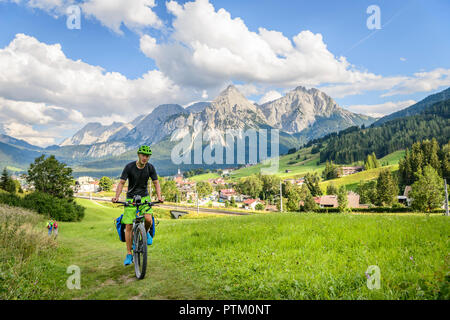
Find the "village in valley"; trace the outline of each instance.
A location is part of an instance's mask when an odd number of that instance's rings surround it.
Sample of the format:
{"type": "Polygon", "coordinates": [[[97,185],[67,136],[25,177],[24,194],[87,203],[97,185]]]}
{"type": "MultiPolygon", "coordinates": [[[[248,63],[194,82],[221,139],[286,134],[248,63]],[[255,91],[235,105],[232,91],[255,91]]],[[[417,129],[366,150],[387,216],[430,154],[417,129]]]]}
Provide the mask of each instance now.
{"type": "MultiPolygon", "coordinates": [[[[202,181],[194,181],[195,179],[186,178],[179,168],[177,175],[165,177],[163,179],[174,182],[178,191],[176,198],[174,202],[181,205],[189,205],[213,208],[235,208],[256,211],[267,211],[276,212],[281,210],[280,206],[273,201],[260,199],[259,197],[254,197],[239,192],[236,186],[237,182],[230,180],[230,176],[233,174],[234,168],[226,168],[228,169],[218,170],[220,176],[202,181]],[[206,184],[211,186],[211,193],[204,195],[199,195],[197,188],[198,183],[206,184]]],[[[114,196],[119,179],[111,179],[110,187],[102,188],[101,179],[88,176],[83,176],[76,179],[73,189],[76,195],[80,196],[101,197],[114,196]]],[[[318,208],[339,208],[339,203],[338,196],[334,194],[325,194],[312,197],[318,208]]],[[[348,191],[346,207],[350,209],[367,209],[373,205],[365,203],[361,203],[361,198],[359,194],[354,191],[348,191]]],[[[364,171],[364,166],[340,166],[338,172],[339,178],[355,174],[364,171]]],[[[407,196],[412,186],[406,186],[404,190],[397,197],[398,203],[402,206],[410,206],[410,198],[407,196]]],[[[290,184],[294,186],[301,187],[305,184],[305,177],[298,178],[288,178],[280,180],[282,184],[290,184]]],[[[127,183],[122,192],[121,198],[125,199],[125,195],[127,191],[127,183]]],[[[299,208],[303,202],[299,201],[299,208]]],[[[280,184],[280,193],[282,193],[282,189],[280,184]]],[[[285,194],[282,198],[286,198],[285,194]]]]}

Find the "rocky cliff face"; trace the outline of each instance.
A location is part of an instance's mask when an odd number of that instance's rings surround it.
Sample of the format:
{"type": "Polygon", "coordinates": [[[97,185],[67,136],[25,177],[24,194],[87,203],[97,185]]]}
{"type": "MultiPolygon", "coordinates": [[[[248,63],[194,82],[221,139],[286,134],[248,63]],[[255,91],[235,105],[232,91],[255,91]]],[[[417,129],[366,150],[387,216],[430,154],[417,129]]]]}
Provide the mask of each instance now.
{"type": "Polygon", "coordinates": [[[159,106],[149,114],[137,117],[134,121],[128,124],[116,123],[110,126],[103,126],[97,123],[88,124],[71,138],[63,142],[62,146],[91,143],[92,147],[88,152],[88,156],[97,157],[106,155],[110,152],[115,154],[135,148],[142,144],[155,144],[174,133],[178,129],[183,129],[184,133],[197,131],[199,123],[209,139],[220,139],[227,129],[242,129],[257,128],[269,126],[291,134],[301,134],[307,139],[317,138],[331,132],[339,131],[354,125],[369,124],[376,119],[352,113],[339,107],[333,99],[317,89],[307,89],[303,87],[298,87],[284,96],[278,99],[259,106],[252,103],[234,86],[230,84],[212,103],[197,103],[185,109],[178,104],[168,104],[159,106]]]}
{"type": "Polygon", "coordinates": [[[113,136],[122,136],[128,133],[131,127],[132,126],[119,122],[115,122],[111,125],[105,126],[99,123],[95,122],[96,123],[89,123],[70,138],[63,141],[59,146],[84,145],[89,145],[108,141],[113,136]]]}
{"type": "Polygon", "coordinates": [[[326,120],[333,120],[335,123],[332,128],[331,132],[344,129],[347,127],[373,121],[370,117],[356,114],[340,108],[334,100],[324,93],[316,89],[307,89],[303,87],[298,87],[279,99],[264,104],[260,107],[266,118],[268,124],[272,126],[288,133],[298,133],[315,126],[319,133],[329,131],[327,127],[320,128],[320,123],[326,120]]]}
{"type": "Polygon", "coordinates": [[[128,145],[133,147],[137,145],[150,142],[155,143],[160,141],[168,134],[164,127],[165,123],[175,115],[179,115],[190,114],[184,108],[177,104],[164,104],[166,105],[161,105],[156,108],[149,114],[141,119],[131,131],[125,136],[120,139],[121,140],[128,145]]]}

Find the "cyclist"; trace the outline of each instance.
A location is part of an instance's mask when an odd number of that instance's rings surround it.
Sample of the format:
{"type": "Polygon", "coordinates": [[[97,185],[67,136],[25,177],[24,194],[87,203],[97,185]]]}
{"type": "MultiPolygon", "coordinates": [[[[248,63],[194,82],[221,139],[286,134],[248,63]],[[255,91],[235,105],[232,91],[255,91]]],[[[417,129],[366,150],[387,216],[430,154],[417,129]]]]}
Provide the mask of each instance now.
{"type": "MultiPolygon", "coordinates": [[[[139,147],[137,152],[139,160],[128,163],[125,167],[120,178],[119,184],[117,186],[115,198],[112,198],[112,203],[117,202],[127,179],[128,179],[128,184],[127,201],[132,201],[134,196],[140,195],[144,203],[146,199],[151,202],[147,187],[149,178],[151,178],[155,188],[158,200],[163,203],[160,186],[155,168],[152,164],[148,163],[149,159],[152,154],[152,151],[149,146],[143,145],[139,147]]],[[[126,225],[125,232],[125,236],[127,251],[127,255],[124,262],[125,267],[133,262],[132,249],[132,226],[135,216],[136,208],[133,206],[129,206],[125,208],[122,223],[126,225]]],[[[152,244],[152,239],[149,232],[152,222],[150,212],[145,214],[145,225],[147,233],[147,243],[148,245],[152,244]]],[[[148,206],[142,206],[141,208],[144,213],[148,210],[148,206]]]]}

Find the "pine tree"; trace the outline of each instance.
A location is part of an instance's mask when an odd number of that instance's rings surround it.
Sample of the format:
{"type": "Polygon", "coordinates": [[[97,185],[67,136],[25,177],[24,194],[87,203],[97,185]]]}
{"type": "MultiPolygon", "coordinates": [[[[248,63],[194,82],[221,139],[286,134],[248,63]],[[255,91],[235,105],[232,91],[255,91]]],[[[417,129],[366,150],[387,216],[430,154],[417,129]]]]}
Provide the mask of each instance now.
{"type": "Polygon", "coordinates": [[[376,156],[374,151],[373,153],[372,151],[372,160],[373,168],[379,168],[380,166],[379,161],[378,161],[376,156]]]}
{"type": "Polygon", "coordinates": [[[429,165],[433,167],[438,173],[439,175],[443,175],[442,174],[441,162],[440,162],[438,154],[440,149],[437,141],[434,137],[430,143],[432,145],[430,146],[429,161],[428,160],[429,165]]]}
{"type": "Polygon", "coordinates": [[[430,212],[432,209],[441,207],[445,198],[444,195],[444,190],[443,181],[437,172],[432,166],[429,165],[424,168],[423,173],[415,183],[410,187],[412,188],[409,194],[412,200],[412,206],[415,210],[422,211],[430,212]]]}
{"type": "Polygon", "coordinates": [[[441,152],[440,151],[442,161],[441,162],[441,167],[442,177],[449,179],[450,179],[450,142],[442,147],[441,152]]]}
{"type": "Polygon", "coordinates": [[[338,191],[337,197],[338,199],[338,207],[340,212],[344,212],[348,211],[348,200],[347,191],[345,187],[346,186],[341,186],[338,191]]]}
{"type": "Polygon", "coordinates": [[[320,196],[322,195],[322,191],[319,186],[320,178],[317,173],[311,174],[312,173],[307,173],[304,178],[306,186],[307,186],[310,191],[312,196],[320,196]]]}
{"type": "Polygon", "coordinates": [[[9,179],[9,175],[8,172],[6,168],[4,168],[2,172],[2,175],[0,179],[0,187],[2,190],[6,190],[6,187],[9,179]]]}
{"type": "Polygon", "coordinates": [[[333,183],[331,183],[327,185],[326,194],[329,195],[337,195],[338,191],[338,190],[333,183]]]}
{"type": "Polygon", "coordinates": [[[333,162],[326,161],[325,169],[324,169],[322,173],[322,177],[324,180],[328,180],[337,178],[338,176],[338,170],[337,166],[334,165],[333,162]]]}
{"type": "Polygon", "coordinates": [[[376,189],[377,193],[377,204],[381,206],[391,206],[397,202],[398,191],[398,187],[391,173],[388,169],[383,169],[380,173],[377,180],[377,185],[376,189]]]}
{"type": "Polygon", "coordinates": [[[14,193],[16,192],[16,185],[14,181],[10,176],[6,168],[3,169],[2,175],[0,179],[0,189],[2,189],[7,192],[14,193]]]}

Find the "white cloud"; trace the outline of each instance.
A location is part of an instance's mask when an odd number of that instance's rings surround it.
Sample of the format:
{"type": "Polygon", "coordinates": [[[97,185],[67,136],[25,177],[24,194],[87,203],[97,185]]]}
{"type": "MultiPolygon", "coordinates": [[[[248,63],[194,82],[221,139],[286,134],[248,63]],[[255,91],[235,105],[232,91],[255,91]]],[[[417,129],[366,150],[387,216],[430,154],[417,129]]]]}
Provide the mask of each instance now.
{"type": "Polygon", "coordinates": [[[48,124],[77,123],[82,123],[86,121],[83,116],[79,111],[72,109],[67,109],[60,107],[44,104],[46,103],[37,103],[26,101],[17,101],[5,99],[0,96],[0,121],[8,121],[12,119],[19,122],[30,124],[37,124],[44,125],[48,124]]]}
{"type": "Polygon", "coordinates": [[[450,86],[450,69],[438,68],[432,71],[415,73],[411,76],[398,76],[384,77],[378,76],[373,79],[365,80],[352,84],[341,84],[325,86],[321,87],[320,89],[329,95],[336,98],[341,98],[346,96],[363,94],[369,91],[385,91],[381,95],[381,97],[412,94],[418,92],[429,92],[444,87],[450,86]]]}
{"type": "Polygon", "coordinates": [[[253,95],[258,95],[262,93],[261,88],[252,84],[237,84],[239,85],[235,85],[235,86],[243,95],[247,97],[253,95]]]}
{"type": "Polygon", "coordinates": [[[11,123],[4,124],[3,128],[6,134],[15,138],[24,140],[31,144],[43,147],[50,145],[55,143],[55,138],[53,132],[35,131],[31,125],[14,122],[9,122],[11,123]]]}
{"type": "Polygon", "coordinates": [[[41,9],[46,11],[50,11],[55,9],[61,7],[66,4],[74,1],[60,0],[30,0],[26,2],[28,6],[41,9]]]}
{"type": "Polygon", "coordinates": [[[270,91],[269,91],[262,96],[258,103],[259,104],[261,105],[267,102],[273,101],[277,99],[282,97],[282,93],[281,95],[278,91],[272,90],[270,91]]]}
{"type": "MultiPolygon", "coordinates": [[[[66,57],[59,44],[50,45],[40,42],[33,37],[18,33],[15,38],[4,48],[0,50],[0,123],[4,124],[9,122],[20,123],[34,128],[35,132],[43,132],[51,126],[56,129],[52,133],[54,138],[62,138],[69,133],[68,130],[75,130],[89,121],[99,121],[106,125],[115,121],[127,122],[139,115],[151,112],[155,106],[165,103],[185,103],[199,99],[205,93],[200,90],[188,90],[180,87],[158,70],[148,71],[139,78],[131,80],[116,72],[106,72],[102,67],[89,65],[80,60],[75,61],[66,57]]],[[[31,143],[30,136],[24,137],[17,135],[16,125],[7,131],[16,138],[23,138],[31,143]]],[[[40,145],[54,141],[44,135],[39,142],[40,145]]]]}
{"type": "Polygon", "coordinates": [[[406,58],[402,57],[400,57],[400,61],[404,62],[404,61],[408,60],[406,58]]]}
{"type": "Polygon", "coordinates": [[[337,58],[328,50],[320,34],[315,34],[307,30],[301,32],[290,40],[280,32],[260,28],[257,33],[250,31],[241,18],[234,18],[224,9],[216,10],[208,0],[199,0],[181,5],[174,1],[166,2],[167,10],[175,16],[173,22],[173,32],[167,42],[157,43],[156,39],[146,34],[141,39],[141,50],[149,57],[155,60],[160,70],[180,85],[198,87],[213,87],[222,86],[229,81],[238,80],[243,82],[276,85],[283,87],[294,87],[300,84],[313,86],[326,82],[339,82],[352,83],[366,79],[377,78],[374,74],[356,70],[343,57],[337,58]]]}
{"type": "Polygon", "coordinates": [[[386,93],[381,96],[383,97],[387,96],[400,95],[404,95],[413,93],[418,92],[427,92],[438,89],[443,86],[450,86],[450,69],[438,68],[428,72],[422,72],[414,73],[413,77],[409,77],[395,86],[386,93]]]}
{"type": "Polygon", "coordinates": [[[149,71],[139,78],[131,80],[116,72],[105,72],[103,68],[90,65],[79,60],[74,61],[66,57],[59,44],[48,45],[40,42],[36,38],[21,34],[17,34],[14,40],[6,47],[0,50],[0,96],[8,100],[27,101],[77,110],[81,112],[84,117],[91,117],[103,114],[140,114],[149,112],[158,105],[164,103],[183,103],[197,99],[202,94],[182,89],[161,72],[156,70],[149,71]]]}
{"type": "Polygon", "coordinates": [[[355,105],[349,106],[344,108],[351,111],[355,113],[359,113],[364,114],[375,117],[381,117],[403,109],[409,107],[417,102],[413,100],[404,100],[406,101],[388,102],[380,104],[370,105],[355,105]]]}
{"type": "Polygon", "coordinates": [[[88,0],[84,1],[66,0],[0,0],[6,2],[12,2],[45,11],[56,18],[66,15],[66,9],[71,5],[77,5],[81,8],[81,12],[87,17],[91,17],[97,19],[103,25],[117,33],[122,35],[123,31],[121,29],[122,25],[126,26],[128,29],[139,32],[144,28],[150,27],[159,29],[163,27],[162,22],[152,9],[156,6],[155,0],[88,0]]]}
{"type": "Polygon", "coordinates": [[[124,24],[129,30],[139,30],[146,27],[161,28],[163,25],[161,21],[158,17],[152,10],[156,5],[154,0],[88,0],[81,5],[82,11],[88,16],[93,16],[104,25],[119,34],[124,34],[121,30],[121,25],[124,24]]]}

